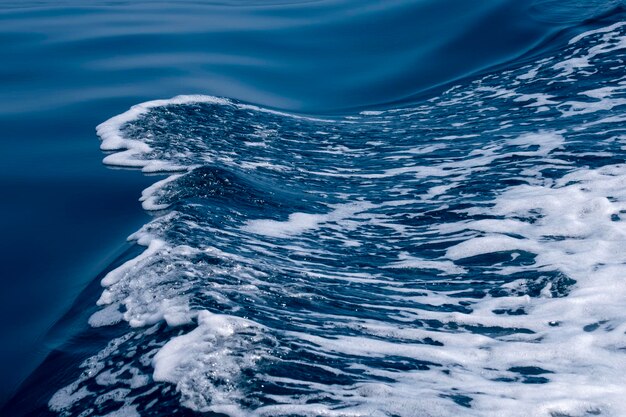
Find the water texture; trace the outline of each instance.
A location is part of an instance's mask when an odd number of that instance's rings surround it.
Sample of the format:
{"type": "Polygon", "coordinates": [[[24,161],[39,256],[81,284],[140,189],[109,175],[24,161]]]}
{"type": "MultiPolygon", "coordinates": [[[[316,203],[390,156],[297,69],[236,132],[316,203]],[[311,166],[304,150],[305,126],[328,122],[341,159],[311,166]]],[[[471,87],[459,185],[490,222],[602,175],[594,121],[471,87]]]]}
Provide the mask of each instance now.
{"type": "MultiPolygon", "coordinates": [[[[626,25],[619,3],[587,3],[593,7],[565,8],[540,0],[523,9],[536,21],[573,25],[547,44],[520,32],[530,52],[520,43],[499,57],[523,55],[505,64],[493,56],[450,68],[398,94],[381,86],[390,95],[371,100],[349,92],[349,81],[336,80],[347,89],[341,100],[313,94],[306,106],[281,92],[279,101],[265,103],[266,95],[255,96],[260,104],[208,95],[190,95],[141,103],[97,126],[106,165],[162,174],[142,195],[142,205],[154,218],[131,236],[132,246],[102,273],[101,289],[92,283],[70,314],[89,324],[49,357],[6,409],[14,415],[107,416],[194,415],[267,416],[621,416],[626,411],[624,313],[626,170],[624,155],[626,135],[626,25]],[[462,79],[436,91],[432,87],[458,77],[462,79]],[[499,66],[468,77],[488,63],[499,66]],[[378,102],[367,111],[348,110],[378,102]],[[328,115],[341,107],[343,115],[328,115]]],[[[277,8],[318,7],[326,2],[276,4],[277,8]]],[[[420,73],[397,62],[382,69],[420,73]]],[[[417,2],[396,7],[434,7],[435,2],[417,2]]],[[[496,11],[505,3],[495,2],[484,7],[496,11]]],[[[245,3],[254,11],[270,6],[245,3]]]]}
{"type": "Polygon", "coordinates": [[[7,0],[0,3],[0,229],[5,237],[0,245],[0,262],[3,266],[0,296],[0,325],[4,332],[0,352],[0,404],[4,403],[33,368],[80,327],[57,322],[70,309],[77,297],[94,299],[96,294],[79,294],[124,250],[123,239],[148,220],[135,200],[140,191],[155,180],[135,172],[104,169],[94,133],[96,125],[136,103],[184,94],[220,95],[290,111],[354,113],[353,107],[371,108],[420,94],[451,77],[463,76],[520,55],[539,42],[549,48],[551,37],[565,26],[580,30],[575,22],[600,12],[584,7],[577,18],[562,19],[563,7],[549,4],[537,10],[529,1],[486,1],[471,7],[460,1],[273,1],[147,1],[7,0]]]}

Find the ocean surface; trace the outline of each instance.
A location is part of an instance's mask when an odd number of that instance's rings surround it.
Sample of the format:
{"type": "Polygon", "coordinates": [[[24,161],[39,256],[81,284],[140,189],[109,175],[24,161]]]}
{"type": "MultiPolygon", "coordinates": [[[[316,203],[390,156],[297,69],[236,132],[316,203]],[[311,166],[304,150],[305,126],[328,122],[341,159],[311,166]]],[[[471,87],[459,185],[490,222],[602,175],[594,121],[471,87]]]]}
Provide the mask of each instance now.
{"type": "Polygon", "coordinates": [[[0,3],[0,165],[2,238],[0,388],[0,416],[526,416],[569,417],[626,415],[626,7],[622,1],[484,0],[358,0],[92,1],[25,1],[0,3]]]}

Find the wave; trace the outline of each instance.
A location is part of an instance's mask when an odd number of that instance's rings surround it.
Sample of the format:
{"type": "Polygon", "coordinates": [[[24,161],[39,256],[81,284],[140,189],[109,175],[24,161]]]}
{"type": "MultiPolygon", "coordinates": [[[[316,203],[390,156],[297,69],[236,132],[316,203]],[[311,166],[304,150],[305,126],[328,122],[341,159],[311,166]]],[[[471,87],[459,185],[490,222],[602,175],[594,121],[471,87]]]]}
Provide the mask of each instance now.
{"type": "Polygon", "coordinates": [[[173,415],[190,411],[231,415],[440,416],[556,416],[619,415],[626,407],[626,389],[623,384],[626,319],[624,308],[626,177],[624,154],[626,135],[626,23],[620,22],[579,34],[554,53],[453,87],[438,96],[413,106],[332,118],[314,118],[282,113],[227,99],[204,96],[185,96],[143,103],[97,127],[107,164],[169,174],[144,192],[142,203],[156,217],[130,238],[145,250],[109,273],[102,281],[104,289],[90,323],[93,327],[115,326],[122,334],[81,364],[82,373],[50,399],[49,410],[62,415],[173,415]]]}

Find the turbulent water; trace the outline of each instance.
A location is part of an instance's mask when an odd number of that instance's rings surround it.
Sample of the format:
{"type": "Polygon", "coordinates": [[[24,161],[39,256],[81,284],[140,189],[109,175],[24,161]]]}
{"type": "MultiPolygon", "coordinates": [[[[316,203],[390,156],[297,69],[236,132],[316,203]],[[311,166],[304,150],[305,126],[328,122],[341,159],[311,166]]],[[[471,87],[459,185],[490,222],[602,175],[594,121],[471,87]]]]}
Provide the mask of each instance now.
{"type": "MultiPolygon", "coordinates": [[[[626,414],[626,285],[626,24],[624,15],[617,14],[555,48],[462,82],[429,99],[402,107],[327,118],[289,114],[224,98],[195,95],[142,103],[98,126],[106,164],[163,174],[142,196],[142,205],[154,218],[130,238],[136,245],[102,278],[103,289],[83,337],[89,347],[72,352],[55,378],[44,406],[27,415],[135,417],[186,415],[272,416],[622,416],[626,414]]],[[[536,1],[537,11],[549,3],[536,1]]]]}
{"type": "Polygon", "coordinates": [[[63,416],[109,415],[118,416],[221,413],[233,416],[327,415],[332,416],[621,416],[626,412],[626,309],[626,251],[626,167],[623,154],[626,146],[626,23],[619,22],[577,35],[557,51],[459,85],[414,106],[326,119],[290,115],[226,99],[204,96],[184,96],[141,104],[97,127],[108,164],[171,174],[145,191],[141,201],[155,218],[131,237],[144,251],[105,275],[98,310],[88,321],[93,327],[115,329],[115,335],[101,351],[82,362],[80,375],[49,399],[49,410],[63,416]]]}

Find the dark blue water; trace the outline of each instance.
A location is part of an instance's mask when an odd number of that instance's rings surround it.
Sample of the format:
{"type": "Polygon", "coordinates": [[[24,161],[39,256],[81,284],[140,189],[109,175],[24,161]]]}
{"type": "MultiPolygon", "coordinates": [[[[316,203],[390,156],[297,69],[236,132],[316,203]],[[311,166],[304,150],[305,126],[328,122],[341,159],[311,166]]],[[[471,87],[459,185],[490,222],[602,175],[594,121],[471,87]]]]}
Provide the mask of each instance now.
{"type": "Polygon", "coordinates": [[[620,2],[443,1],[384,2],[327,1],[117,2],[4,2],[0,14],[0,99],[3,257],[1,395],[6,415],[187,415],[199,412],[238,415],[619,415],[624,410],[621,371],[624,321],[621,307],[624,235],[623,225],[624,26],[620,2]],[[204,94],[145,105],[98,128],[109,165],[162,173],[156,177],[102,167],[94,126],[135,104],[182,94],[204,94]],[[142,190],[175,171],[182,172],[146,192],[143,211],[136,201],[142,190]],[[123,241],[146,223],[130,244],[123,241]]]}

